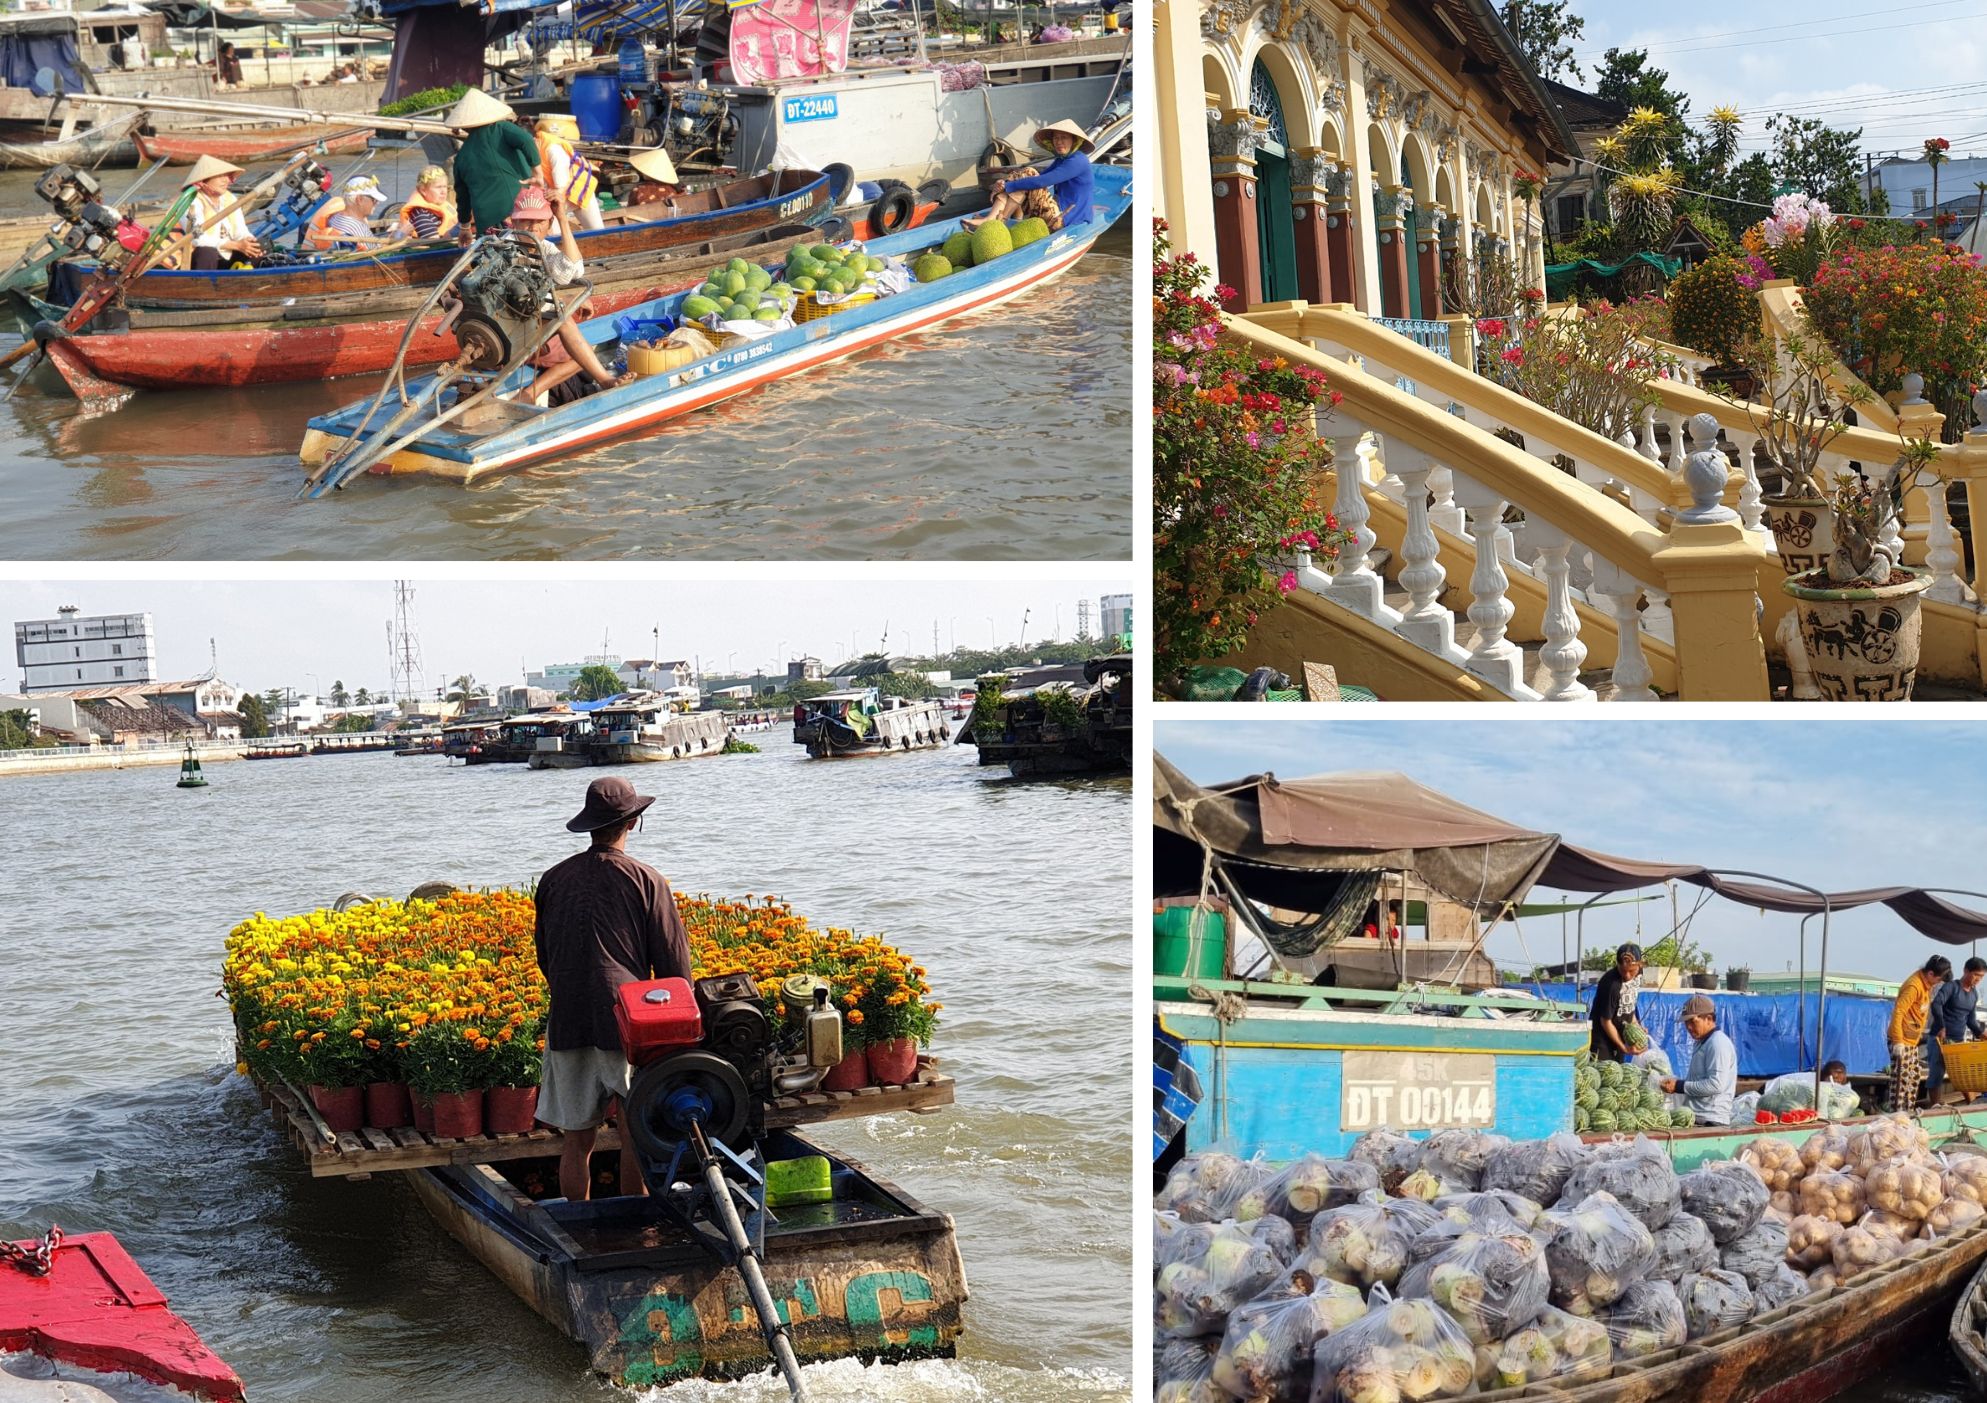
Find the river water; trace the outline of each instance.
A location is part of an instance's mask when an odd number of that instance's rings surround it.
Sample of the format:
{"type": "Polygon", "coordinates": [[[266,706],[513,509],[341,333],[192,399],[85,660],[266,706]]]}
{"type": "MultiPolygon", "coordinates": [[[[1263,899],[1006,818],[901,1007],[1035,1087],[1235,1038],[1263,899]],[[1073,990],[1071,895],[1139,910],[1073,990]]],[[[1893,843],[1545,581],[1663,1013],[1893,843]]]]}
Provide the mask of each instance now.
{"type": "MultiPolygon", "coordinates": [[[[110,413],[87,414],[48,367],[40,367],[0,410],[0,558],[47,559],[1123,559],[1131,510],[1132,221],[1122,220],[1078,266],[1025,299],[886,344],[844,362],[756,391],[638,437],[468,488],[417,478],[364,480],[322,502],[297,502],[297,452],[308,418],[373,394],[380,376],[234,390],[144,393],[110,413]]],[[[35,211],[31,172],[0,172],[0,215],[35,211]]],[[[417,152],[369,166],[398,195],[422,162],[417,152]]],[[[124,173],[109,173],[108,191],[121,190],[124,173]]]]}
{"type": "MultiPolygon", "coordinates": [[[[229,1018],[215,992],[223,937],[247,913],[307,911],[353,889],[401,895],[428,878],[477,885],[526,881],[577,848],[563,821],[578,809],[588,776],[373,754],[209,766],[210,788],[179,792],[170,769],[18,777],[0,784],[0,830],[9,836],[0,914],[0,1235],[113,1229],[182,1313],[244,1378],[254,1403],[552,1403],[633,1398],[589,1375],[584,1352],[540,1320],[440,1230],[390,1174],[364,1182],[310,1179],[233,1063],[229,1018]]],[[[1019,784],[976,767],[968,747],[831,763],[808,761],[783,730],[753,737],[763,752],[622,771],[659,799],[632,848],[687,892],[780,894],[815,921],[883,933],[927,964],[946,1011],[933,1050],[959,1084],[952,1110],[818,1127],[812,1134],[955,1219],[971,1292],[959,1360],[865,1369],[848,1362],[809,1367],[815,1397],[827,1403],[1047,1402],[1130,1399],[1132,1289],[1130,1276],[1131,792],[1128,780],[1019,784]]],[[[769,1403],[786,1395],[765,1379],[648,1392],[659,1403],[769,1403]]]]}

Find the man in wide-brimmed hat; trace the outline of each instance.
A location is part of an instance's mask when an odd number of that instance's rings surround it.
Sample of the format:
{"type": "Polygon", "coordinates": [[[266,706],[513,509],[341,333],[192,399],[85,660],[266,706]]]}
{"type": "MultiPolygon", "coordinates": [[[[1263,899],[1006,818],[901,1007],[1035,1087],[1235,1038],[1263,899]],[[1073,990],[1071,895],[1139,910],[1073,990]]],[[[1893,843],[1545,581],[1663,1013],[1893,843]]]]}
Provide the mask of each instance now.
{"type": "MultiPolygon", "coordinates": [[[[628,855],[625,844],[654,798],[640,795],[626,779],[605,776],[589,785],[583,810],[566,824],[570,831],[590,834],[591,847],[546,871],[536,891],[535,952],[551,993],[536,1119],[566,1132],[559,1170],[561,1191],[571,1201],[590,1197],[590,1152],[612,1102],[626,1095],[631,1078],[615,1018],[616,991],[623,983],[654,978],[690,978],[692,965],[687,936],[667,881],[654,869],[628,855]]],[[[621,1159],[622,1194],[645,1192],[638,1160],[624,1143],[621,1159]]]]}
{"type": "Polygon", "coordinates": [[[189,170],[181,186],[194,192],[181,221],[180,229],[193,236],[191,269],[207,272],[231,266],[250,266],[262,254],[262,246],[250,234],[244,212],[230,194],[231,185],[242,169],[211,155],[202,155],[189,170]]]}
{"type": "Polygon", "coordinates": [[[466,230],[483,232],[500,227],[508,219],[521,186],[533,178],[541,156],[534,137],[514,121],[515,114],[508,105],[480,90],[471,90],[455,105],[447,124],[466,133],[454,161],[457,206],[466,230]]]}
{"type": "Polygon", "coordinates": [[[1052,232],[1090,219],[1094,200],[1094,182],[1088,153],[1095,144],[1076,123],[1066,119],[1036,130],[1034,143],[1057,157],[1046,169],[1026,168],[1020,175],[1008,177],[994,185],[995,196],[987,215],[963,220],[962,226],[973,230],[990,219],[1041,218],[1052,232]]]}

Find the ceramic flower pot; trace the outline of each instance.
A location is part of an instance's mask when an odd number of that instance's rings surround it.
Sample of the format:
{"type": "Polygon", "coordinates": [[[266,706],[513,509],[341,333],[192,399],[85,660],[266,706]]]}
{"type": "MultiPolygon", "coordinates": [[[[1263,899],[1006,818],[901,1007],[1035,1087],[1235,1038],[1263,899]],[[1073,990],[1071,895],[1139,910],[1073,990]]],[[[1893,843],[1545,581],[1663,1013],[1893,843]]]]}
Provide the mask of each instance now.
{"type": "Polygon", "coordinates": [[[434,1130],[434,1110],[432,1100],[419,1093],[412,1093],[411,1098],[412,1125],[417,1131],[431,1135],[434,1130]]]}
{"type": "Polygon", "coordinates": [[[438,1138],[469,1138],[483,1134],[483,1093],[479,1090],[436,1093],[433,1097],[433,1134],[438,1138]]]}
{"type": "Polygon", "coordinates": [[[371,1128],[390,1129],[410,1126],[414,1123],[412,1105],[408,1087],[402,1082],[374,1082],[365,1087],[365,1124],[371,1128]]]}
{"type": "Polygon", "coordinates": [[[819,1089],[827,1091],[853,1091],[870,1085],[870,1072],[864,1048],[847,1054],[835,1068],[831,1069],[821,1083],[819,1089]]]}
{"type": "Polygon", "coordinates": [[[869,1076],[874,1084],[886,1086],[908,1085],[916,1077],[918,1047],[914,1039],[899,1038],[890,1041],[871,1045],[865,1050],[869,1076]]]}
{"type": "Polygon", "coordinates": [[[1824,567],[1834,548],[1834,522],[1828,504],[1820,499],[1767,496],[1761,502],[1764,521],[1773,534],[1782,568],[1788,576],[1798,576],[1824,567]]]}
{"type": "Polygon", "coordinates": [[[538,1091],[536,1086],[522,1087],[491,1087],[484,1094],[484,1127],[486,1133],[494,1135],[514,1135],[527,1133],[533,1128],[538,1091]]]}
{"type": "Polygon", "coordinates": [[[1909,701],[1914,685],[1922,632],[1920,597],[1932,580],[1928,571],[1906,569],[1911,578],[1895,585],[1829,588],[1823,576],[1789,578],[1782,589],[1796,600],[1801,635],[1814,683],[1825,700],[1868,701],[1909,701]]]}
{"type": "Polygon", "coordinates": [[[332,1088],[313,1084],[306,1090],[319,1115],[334,1133],[356,1132],[365,1125],[365,1091],[363,1087],[332,1088]]]}

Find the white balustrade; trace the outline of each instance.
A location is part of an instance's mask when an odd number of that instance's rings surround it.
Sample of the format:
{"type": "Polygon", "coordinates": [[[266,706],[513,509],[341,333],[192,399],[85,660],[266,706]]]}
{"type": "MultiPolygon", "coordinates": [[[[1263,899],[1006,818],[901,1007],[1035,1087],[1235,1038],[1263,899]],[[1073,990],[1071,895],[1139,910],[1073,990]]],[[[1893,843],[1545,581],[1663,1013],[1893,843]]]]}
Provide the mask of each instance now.
{"type": "Polygon", "coordinates": [[[1340,526],[1351,538],[1341,550],[1340,561],[1327,582],[1317,591],[1370,620],[1390,628],[1400,623],[1400,613],[1384,602],[1384,581],[1372,566],[1370,554],[1378,538],[1369,526],[1371,514],[1365,494],[1371,479],[1369,457],[1371,453],[1364,426],[1341,416],[1333,421],[1334,466],[1337,483],[1334,511],[1340,526]]]}
{"type": "Polygon", "coordinates": [[[1947,498],[1948,484],[1933,472],[1925,471],[1918,476],[1917,483],[1925,492],[1929,507],[1926,563],[1933,578],[1923,598],[1953,604],[1970,604],[1976,601],[1959,574],[1963,561],[1951,523],[1947,498]]]}
{"type": "Polygon", "coordinates": [[[1476,631],[1466,667],[1514,699],[1538,700],[1541,696],[1526,683],[1523,650],[1505,636],[1516,607],[1508,599],[1509,578],[1503,569],[1496,542],[1506,502],[1494,491],[1459,473],[1455,482],[1455,494],[1467,514],[1470,535],[1476,547],[1475,565],[1470,582],[1472,600],[1467,615],[1476,631]]]}
{"type": "Polygon", "coordinates": [[[1574,543],[1566,534],[1542,520],[1528,520],[1524,535],[1537,552],[1538,571],[1546,583],[1547,599],[1542,621],[1543,644],[1539,656],[1549,675],[1549,684],[1542,695],[1545,701],[1586,702],[1598,700],[1596,693],[1579,680],[1579,673],[1589,651],[1580,638],[1580,619],[1571,593],[1569,555],[1574,543]]]}
{"type": "Polygon", "coordinates": [[[1618,636],[1617,656],[1612,674],[1616,701],[1640,701],[1661,699],[1651,685],[1653,674],[1642,648],[1640,615],[1637,604],[1646,586],[1612,563],[1596,556],[1595,561],[1595,584],[1589,595],[1596,595],[1616,624],[1618,636]]]}
{"type": "Polygon", "coordinates": [[[1467,665],[1469,655],[1456,643],[1454,614],[1440,602],[1448,578],[1439,560],[1439,542],[1434,530],[1428,500],[1431,479],[1438,470],[1430,454],[1398,443],[1390,445],[1389,457],[1403,485],[1406,520],[1398,582],[1411,599],[1396,630],[1401,636],[1459,667],[1467,665]]]}

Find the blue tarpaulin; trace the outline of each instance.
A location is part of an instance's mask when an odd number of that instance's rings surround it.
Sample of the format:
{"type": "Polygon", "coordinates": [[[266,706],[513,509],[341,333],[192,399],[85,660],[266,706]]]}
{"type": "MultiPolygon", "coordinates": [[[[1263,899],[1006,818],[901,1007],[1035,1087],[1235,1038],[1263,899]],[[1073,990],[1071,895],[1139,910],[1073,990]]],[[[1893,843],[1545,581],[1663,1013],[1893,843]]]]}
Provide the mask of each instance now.
{"type": "MultiPolygon", "coordinates": [[[[1735,1043],[1742,1078],[1768,1078],[1790,1072],[1812,1070],[1815,1066],[1820,995],[1818,991],[1805,994],[1754,994],[1710,993],[1718,1012],[1718,1025],[1735,1043]]],[[[1832,993],[1826,1004],[1827,1027],[1821,1055],[1827,1060],[1842,1060],[1852,1074],[1883,1074],[1889,1067],[1886,1031],[1893,1004],[1888,999],[1832,993]]],[[[1698,990],[1669,993],[1644,991],[1638,997],[1637,1010],[1653,1041],[1664,1049],[1679,1075],[1687,1067],[1693,1043],[1680,1020],[1681,1005],[1698,990]]],[[[1592,1005],[1594,986],[1590,983],[1577,990],[1570,984],[1528,983],[1514,986],[1552,999],[1592,1005]]]]}

